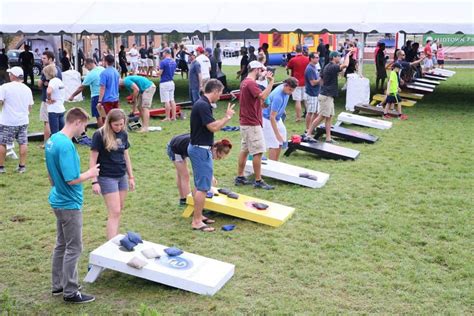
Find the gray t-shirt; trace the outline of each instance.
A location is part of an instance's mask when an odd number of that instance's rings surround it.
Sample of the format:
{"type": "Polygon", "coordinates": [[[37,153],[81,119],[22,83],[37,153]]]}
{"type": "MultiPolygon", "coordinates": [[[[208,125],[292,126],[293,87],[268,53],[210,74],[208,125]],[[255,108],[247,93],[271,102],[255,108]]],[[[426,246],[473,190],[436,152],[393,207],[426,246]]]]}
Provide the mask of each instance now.
{"type": "Polygon", "coordinates": [[[189,69],[189,88],[192,90],[198,90],[200,89],[199,76],[200,72],[201,74],[201,68],[200,63],[195,60],[195,61],[192,62],[189,69]]]}
{"type": "Polygon", "coordinates": [[[332,63],[328,63],[322,71],[321,76],[323,80],[323,84],[321,86],[320,94],[325,96],[336,97],[338,94],[338,74],[341,70],[339,65],[332,63]]]}

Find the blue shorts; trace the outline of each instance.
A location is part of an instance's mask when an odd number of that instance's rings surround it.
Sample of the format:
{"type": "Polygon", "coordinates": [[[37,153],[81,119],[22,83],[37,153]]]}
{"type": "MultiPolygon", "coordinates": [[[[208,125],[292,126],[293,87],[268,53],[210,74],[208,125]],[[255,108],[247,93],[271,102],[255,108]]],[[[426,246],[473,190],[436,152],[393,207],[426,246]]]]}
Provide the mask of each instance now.
{"type": "Polygon", "coordinates": [[[186,157],[179,154],[177,154],[173,152],[171,147],[169,143],[167,145],[167,151],[168,157],[169,157],[171,161],[176,162],[181,162],[185,161],[186,157]]]}
{"type": "Polygon", "coordinates": [[[386,99],[386,103],[391,104],[397,103],[401,101],[401,97],[397,94],[396,95],[390,94],[389,94],[386,99]]]}
{"type": "Polygon", "coordinates": [[[193,173],[194,177],[194,182],[195,188],[199,191],[206,192],[210,190],[212,182],[213,174],[213,166],[212,153],[210,149],[211,148],[207,149],[196,146],[190,144],[188,147],[188,153],[192,166],[193,173]]]}
{"type": "Polygon", "coordinates": [[[127,175],[125,175],[119,178],[115,178],[99,176],[98,179],[99,184],[101,189],[101,194],[104,195],[110,193],[112,193],[122,191],[128,191],[128,179],[127,175]]]}
{"type": "Polygon", "coordinates": [[[99,96],[95,96],[91,98],[91,112],[92,116],[96,118],[100,117],[100,115],[97,109],[97,107],[99,96]]]}

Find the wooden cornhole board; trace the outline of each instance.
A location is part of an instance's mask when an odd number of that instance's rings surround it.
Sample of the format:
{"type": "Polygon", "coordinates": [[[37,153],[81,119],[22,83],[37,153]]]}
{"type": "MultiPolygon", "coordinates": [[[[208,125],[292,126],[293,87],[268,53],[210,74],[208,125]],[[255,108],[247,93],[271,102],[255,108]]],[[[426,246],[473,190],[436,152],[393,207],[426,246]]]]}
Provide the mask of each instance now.
{"type": "MultiPolygon", "coordinates": [[[[308,169],[300,167],[277,161],[269,160],[265,160],[261,162],[261,174],[266,177],[274,178],[275,179],[308,187],[313,188],[320,188],[324,186],[329,178],[329,174],[308,169]],[[301,177],[298,175],[305,173],[316,176],[317,178],[316,180],[312,180],[307,178],[301,177]]],[[[246,175],[250,175],[254,173],[253,169],[253,165],[251,160],[247,160],[244,171],[246,175]]]]}
{"type": "Polygon", "coordinates": [[[401,91],[400,93],[399,91],[399,95],[402,97],[415,100],[421,100],[424,96],[423,94],[413,93],[401,91]]]}
{"type": "Polygon", "coordinates": [[[435,74],[430,74],[426,73],[425,75],[424,73],[424,78],[435,80],[442,81],[446,81],[447,79],[447,78],[443,76],[433,75],[435,74]]]}
{"type": "MultiPolygon", "coordinates": [[[[295,210],[294,208],[268,201],[240,194],[238,199],[229,198],[223,194],[218,194],[220,195],[205,199],[204,209],[244,219],[271,226],[275,227],[279,227],[291,217],[295,210]],[[259,210],[252,206],[252,202],[258,202],[266,204],[269,206],[266,210],[259,210]]],[[[184,217],[188,217],[192,215],[194,202],[190,193],[187,198],[187,203],[188,205],[182,215],[184,217]]],[[[216,188],[212,189],[217,192],[216,188]]]]}
{"type": "Polygon", "coordinates": [[[418,83],[422,83],[431,85],[435,85],[436,86],[440,84],[440,82],[436,80],[432,80],[425,78],[415,78],[414,81],[418,83]]]}
{"type": "MultiPolygon", "coordinates": [[[[383,107],[374,106],[365,104],[359,104],[354,107],[354,114],[357,114],[361,112],[374,115],[382,116],[384,115],[384,111],[383,107]]],[[[389,110],[389,114],[394,116],[398,116],[398,112],[391,110],[389,110]]]]}
{"type": "Polygon", "coordinates": [[[235,265],[212,259],[186,252],[176,257],[170,257],[163,251],[168,247],[146,241],[135,246],[133,251],[129,252],[120,246],[120,241],[125,235],[118,235],[91,252],[89,262],[91,268],[83,281],[91,283],[97,279],[102,271],[109,269],[131,275],[191,292],[204,295],[213,295],[223,287],[226,283],[234,274],[235,265]],[[138,257],[148,262],[142,269],[132,268],[126,264],[134,257],[138,257]],[[154,248],[162,257],[148,260],[140,251],[149,248],[154,248]]]}
{"type": "MultiPolygon", "coordinates": [[[[375,105],[379,102],[381,102],[385,101],[386,97],[385,95],[381,94],[375,94],[377,95],[373,95],[371,105],[375,105]]],[[[415,105],[416,103],[416,101],[409,100],[405,99],[401,99],[400,105],[405,106],[411,107],[415,105]]]]}
{"type": "MultiPolygon", "coordinates": [[[[151,117],[159,117],[164,116],[166,115],[166,111],[165,108],[157,108],[155,109],[149,109],[150,118],[151,117]]],[[[181,113],[181,109],[180,106],[177,105],[176,108],[176,114],[178,117],[181,113]]],[[[139,116],[141,114],[138,112],[134,112],[135,116],[139,116]]]]}
{"type": "Polygon", "coordinates": [[[407,89],[414,90],[422,92],[431,93],[434,91],[432,88],[428,88],[417,85],[411,84],[407,84],[406,87],[407,89]]]}
{"type": "Polygon", "coordinates": [[[341,112],[338,116],[338,121],[345,123],[353,124],[368,127],[380,129],[390,129],[392,126],[392,122],[366,117],[349,113],[343,112],[341,112]]]}
{"type": "Polygon", "coordinates": [[[288,144],[288,148],[284,154],[285,156],[289,156],[292,153],[297,150],[301,150],[307,152],[317,155],[323,158],[339,160],[354,160],[360,155],[359,151],[335,145],[323,142],[309,143],[308,142],[294,143],[290,141],[288,144]]]}
{"type": "MultiPolygon", "coordinates": [[[[331,126],[331,135],[349,141],[356,143],[367,143],[371,144],[375,143],[378,139],[378,137],[370,134],[361,132],[354,130],[345,128],[336,123],[336,124],[331,126]]],[[[316,132],[315,137],[317,139],[326,133],[325,125],[323,124],[316,128],[316,132]]]]}

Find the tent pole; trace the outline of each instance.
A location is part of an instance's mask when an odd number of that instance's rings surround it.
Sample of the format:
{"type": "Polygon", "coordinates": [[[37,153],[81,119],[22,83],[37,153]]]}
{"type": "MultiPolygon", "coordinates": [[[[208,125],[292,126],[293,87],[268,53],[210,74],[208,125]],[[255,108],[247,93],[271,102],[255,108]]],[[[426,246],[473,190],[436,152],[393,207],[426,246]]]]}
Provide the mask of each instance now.
{"type": "Polygon", "coordinates": [[[210,45],[209,45],[212,49],[214,46],[214,32],[212,31],[210,31],[210,45]]]}
{"type": "Polygon", "coordinates": [[[364,57],[365,47],[366,47],[367,33],[363,32],[365,33],[362,33],[362,48],[360,52],[359,50],[359,58],[360,62],[359,69],[359,75],[363,76],[364,57]]]}
{"type": "Polygon", "coordinates": [[[79,67],[77,49],[77,35],[75,32],[72,37],[73,41],[72,46],[72,52],[74,63],[74,70],[78,71],[79,67]]]}

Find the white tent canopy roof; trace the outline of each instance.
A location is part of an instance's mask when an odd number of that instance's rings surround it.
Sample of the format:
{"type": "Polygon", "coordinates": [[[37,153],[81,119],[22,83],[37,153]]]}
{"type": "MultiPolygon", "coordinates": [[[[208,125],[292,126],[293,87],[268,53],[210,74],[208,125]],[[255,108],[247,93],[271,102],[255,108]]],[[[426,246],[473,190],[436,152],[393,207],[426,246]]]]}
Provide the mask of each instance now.
{"type": "Polygon", "coordinates": [[[157,33],[168,33],[174,31],[189,33],[197,31],[204,32],[225,30],[234,31],[243,31],[249,29],[255,31],[275,31],[286,32],[299,30],[307,32],[364,32],[393,33],[397,32],[416,33],[455,33],[474,34],[474,10],[472,1],[459,0],[439,2],[441,1],[402,0],[398,2],[377,0],[363,1],[341,1],[323,2],[312,0],[303,0],[293,3],[287,1],[263,0],[197,0],[193,1],[149,0],[65,0],[61,1],[43,0],[0,0],[0,32],[7,33],[61,33],[102,33],[106,31],[113,33],[147,33],[151,31],[157,33]]]}

